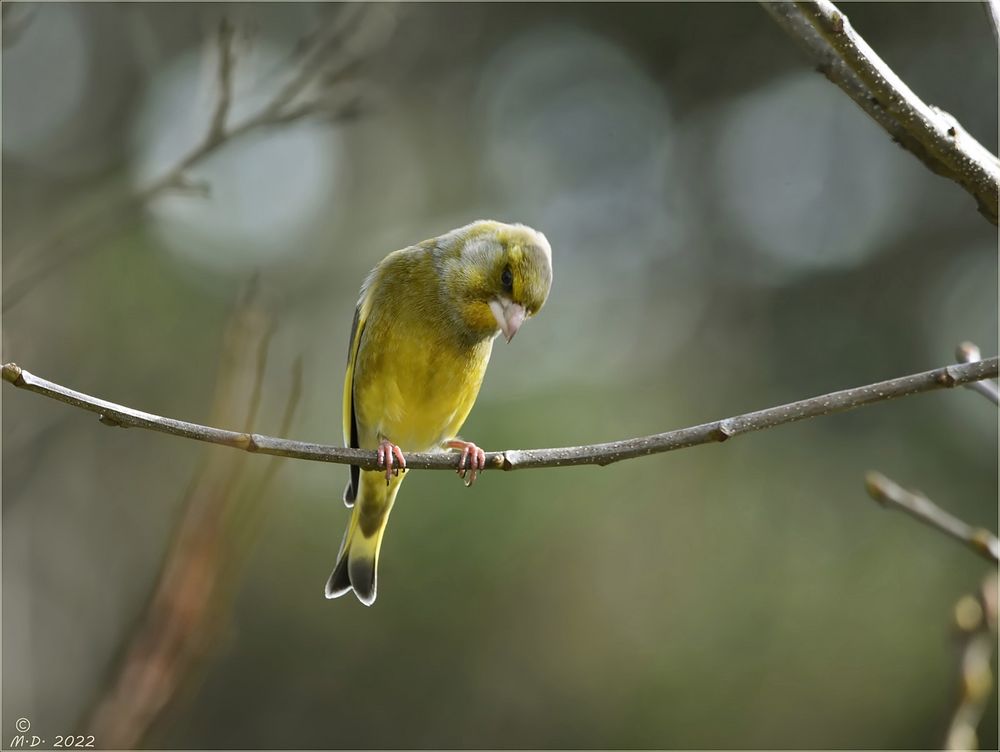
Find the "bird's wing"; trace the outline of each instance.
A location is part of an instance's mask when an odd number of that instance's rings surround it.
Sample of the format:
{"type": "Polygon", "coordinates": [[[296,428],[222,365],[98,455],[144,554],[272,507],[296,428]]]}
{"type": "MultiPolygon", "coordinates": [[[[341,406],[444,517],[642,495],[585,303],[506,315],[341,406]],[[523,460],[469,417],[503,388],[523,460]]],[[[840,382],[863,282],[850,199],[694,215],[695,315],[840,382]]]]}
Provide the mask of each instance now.
{"type": "MultiPolygon", "coordinates": [[[[354,371],[359,345],[364,328],[367,312],[364,299],[359,302],[354,315],[349,343],[348,360],[344,386],[343,411],[344,442],[347,447],[359,448],[358,432],[353,393],[354,371]]],[[[344,493],[344,502],[348,507],[352,506],[357,496],[359,483],[360,467],[352,465],[350,469],[350,478],[344,493]]]]}

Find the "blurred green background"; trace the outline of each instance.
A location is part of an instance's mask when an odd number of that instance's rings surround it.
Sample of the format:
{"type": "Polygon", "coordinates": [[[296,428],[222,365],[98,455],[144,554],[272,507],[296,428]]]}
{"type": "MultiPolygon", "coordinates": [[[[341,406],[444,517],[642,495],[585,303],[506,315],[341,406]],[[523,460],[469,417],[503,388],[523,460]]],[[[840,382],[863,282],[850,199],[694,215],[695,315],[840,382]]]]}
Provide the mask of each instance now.
{"type": "MultiPolygon", "coordinates": [[[[261,372],[256,431],[277,434],[303,364],[292,438],[340,444],[342,371],[354,301],[364,274],[388,252],[482,217],[524,222],[545,232],[554,248],[555,283],[545,311],[509,346],[498,344],[480,398],[462,434],[491,449],[573,445],[658,432],[950,363],[956,343],[971,338],[990,356],[997,348],[997,235],[962,189],[930,173],[821,76],[757,4],[51,4],[3,4],[3,359],[76,389],[159,414],[242,429],[261,372]],[[307,65],[319,71],[301,97],[310,114],[228,140],[187,170],[188,187],[133,200],[205,137],[217,95],[218,29],[223,18],[234,28],[232,125],[252,116],[307,65]],[[339,28],[314,60],[317,34],[339,28]]],[[[997,530],[997,411],[967,389],[917,396],[705,447],[601,467],[486,474],[471,492],[449,473],[415,472],[402,491],[382,552],[379,599],[373,609],[322,595],[346,522],[343,467],[246,455],[149,432],[104,428],[89,414],[7,387],[3,389],[3,739],[23,715],[42,736],[96,728],[98,748],[113,738],[94,714],[123,685],[107,724],[139,715],[137,744],[159,747],[937,748],[955,702],[957,646],[950,624],[956,599],[977,588],[991,567],[948,539],[867,499],[862,475],[876,468],[973,523],[997,530]],[[152,595],[163,566],[179,556],[190,577],[167,580],[160,611],[152,595]],[[122,685],[122,667],[151,656],[143,682],[122,685]],[[201,538],[198,545],[170,544],[183,518],[201,538]]],[[[952,113],[995,154],[997,149],[997,49],[979,3],[847,4],[852,23],[922,98],[952,113]]],[[[997,747],[996,696],[981,727],[983,748],[997,747]]]]}

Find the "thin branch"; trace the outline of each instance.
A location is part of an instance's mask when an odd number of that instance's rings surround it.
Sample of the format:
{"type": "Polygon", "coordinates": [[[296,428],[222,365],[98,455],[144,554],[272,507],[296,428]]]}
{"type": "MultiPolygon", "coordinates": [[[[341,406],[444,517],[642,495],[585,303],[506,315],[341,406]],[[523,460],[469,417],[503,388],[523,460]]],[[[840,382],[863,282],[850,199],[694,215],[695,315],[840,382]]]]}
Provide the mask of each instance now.
{"type": "Polygon", "coordinates": [[[942,509],[923,495],[906,490],[882,474],[873,471],[866,474],[865,483],[869,495],[883,506],[891,506],[903,511],[929,526],[934,528],[963,543],[974,551],[995,564],[1000,562],[1000,542],[994,534],[982,528],[975,528],[942,509]]]}
{"type": "MultiPolygon", "coordinates": [[[[232,515],[228,512],[235,507],[248,456],[207,450],[185,493],[178,522],[163,560],[154,589],[143,615],[128,638],[112,678],[85,726],[106,748],[135,750],[188,678],[230,604],[222,590],[229,569],[233,564],[230,547],[232,515]]],[[[253,284],[232,312],[223,336],[212,414],[241,423],[252,420],[259,410],[267,349],[273,333],[273,320],[255,305],[253,284]],[[247,373],[254,373],[251,383],[245,383],[247,373]]]]}
{"type": "Polygon", "coordinates": [[[370,50],[360,47],[338,55],[336,46],[343,38],[346,31],[367,18],[365,4],[361,4],[348,4],[308,44],[298,69],[288,84],[282,88],[256,113],[227,128],[233,93],[233,74],[236,62],[233,50],[234,28],[224,19],[218,33],[218,88],[210,122],[202,139],[186,154],[159,176],[144,186],[102,202],[96,210],[79,220],[59,225],[37,242],[17,253],[34,265],[7,284],[3,292],[2,311],[7,313],[39,282],[76,255],[81,246],[93,248],[97,242],[125,224],[138,218],[143,207],[159,196],[172,191],[207,195],[208,185],[191,179],[187,172],[225,145],[251,132],[286,124],[314,115],[331,122],[351,119],[358,114],[357,96],[332,98],[322,83],[332,70],[334,75],[348,68],[370,50]],[[291,105],[312,84],[317,84],[320,93],[291,105]]]}
{"type": "Polygon", "coordinates": [[[794,2],[761,2],[762,6],[783,29],[809,54],[814,58],[818,71],[822,73],[832,82],[837,85],[870,116],[896,139],[901,133],[894,119],[873,100],[869,89],[838,55],[801,12],[794,2]]]}
{"type": "Polygon", "coordinates": [[[224,140],[226,136],[226,123],[232,99],[234,58],[233,51],[234,27],[224,16],[220,23],[218,34],[218,52],[219,56],[218,75],[218,90],[215,107],[206,140],[214,144],[224,140]]]}
{"type": "Polygon", "coordinates": [[[993,686],[991,661],[997,638],[997,578],[995,573],[983,580],[978,598],[971,595],[965,595],[957,603],[954,610],[954,624],[960,640],[960,654],[958,672],[958,696],[955,709],[945,738],[944,750],[973,750],[978,748],[978,737],[977,728],[987,707],[993,686]]]}
{"type": "Polygon", "coordinates": [[[328,69],[332,67],[336,71],[343,70],[356,60],[352,55],[342,55],[343,59],[330,61],[324,58],[339,50],[337,46],[350,34],[357,30],[357,25],[362,22],[364,4],[346,4],[337,16],[316,34],[302,54],[302,58],[298,66],[299,71],[281,90],[261,113],[265,117],[279,116],[286,106],[290,104],[328,69]]]}
{"type": "MultiPolygon", "coordinates": [[[[272,455],[260,477],[254,484],[248,496],[232,503],[227,510],[226,528],[232,531],[229,536],[229,558],[233,565],[227,568],[227,583],[234,583],[239,569],[244,562],[253,542],[260,533],[268,508],[265,503],[270,495],[270,488],[278,471],[288,459],[272,455]]],[[[279,430],[283,436],[289,432],[301,401],[303,376],[303,361],[300,355],[294,361],[291,369],[292,383],[287,393],[285,408],[279,430]]]]}
{"type": "MultiPolygon", "coordinates": [[[[974,363],[954,365],[816,397],[721,420],[654,435],[586,446],[495,452],[487,453],[487,467],[506,470],[583,465],[605,465],[624,460],[698,445],[725,441],[736,436],[810,418],[846,411],[877,402],[964,384],[998,375],[998,358],[994,357],[974,363]]],[[[107,423],[124,427],[138,427],[263,454],[360,466],[364,469],[377,469],[375,452],[299,441],[216,428],[159,416],[136,410],[78,392],[38,377],[11,362],[2,366],[2,378],[16,386],[97,414],[107,423]]],[[[415,453],[405,456],[410,469],[457,469],[458,455],[441,453],[415,453]]]]}
{"type": "MultiPolygon", "coordinates": [[[[292,385],[288,392],[285,409],[280,425],[281,434],[287,434],[290,430],[301,400],[303,376],[303,360],[300,354],[293,362],[292,369],[292,385]]],[[[282,456],[274,456],[270,461],[257,488],[258,496],[262,495],[263,489],[267,487],[281,465],[282,456]]]]}
{"type": "Polygon", "coordinates": [[[271,341],[277,330],[277,325],[274,320],[270,318],[268,327],[261,336],[258,346],[256,369],[254,384],[249,400],[249,406],[245,423],[246,431],[252,431],[254,425],[256,425],[263,394],[264,377],[267,364],[271,341]]]}
{"type": "MultiPolygon", "coordinates": [[[[974,382],[964,385],[968,388],[981,394],[991,401],[995,404],[1000,404],[1000,390],[997,385],[990,381],[984,380],[979,382],[974,382]]],[[[977,362],[981,360],[981,355],[979,347],[971,342],[963,342],[956,348],[956,358],[958,362],[965,363],[977,362]]]]}
{"type": "Polygon", "coordinates": [[[981,213],[995,226],[998,222],[998,189],[1000,185],[1000,161],[965,130],[954,117],[940,109],[926,104],[904,83],[851,26],[846,16],[829,0],[813,2],[767,2],[762,0],[762,5],[783,29],[799,42],[814,59],[821,73],[837,85],[900,144],[919,158],[929,169],[958,183],[976,199],[981,213]]]}

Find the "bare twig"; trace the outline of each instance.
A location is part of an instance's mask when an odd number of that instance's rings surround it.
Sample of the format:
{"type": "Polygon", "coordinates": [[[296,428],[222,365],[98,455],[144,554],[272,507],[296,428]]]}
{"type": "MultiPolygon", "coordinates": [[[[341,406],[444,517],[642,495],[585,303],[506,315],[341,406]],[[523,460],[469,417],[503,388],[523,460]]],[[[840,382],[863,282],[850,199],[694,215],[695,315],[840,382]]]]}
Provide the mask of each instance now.
{"type": "Polygon", "coordinates": [[[1000,562],[1000,542],[994,534],[982,528],[975,528],[942,509],[923,495],[906,490],[882,474],[873,471],[866,474],[865,483],[869,495],[884,506],[892,506],[905,512],[924,523],[963,543],[982,556],[995,563],[1000,562]]]}
{"type": "Polygon", "coordinates": [[[958,183],[976,199],[981,213],[995,226],[998,221],[998,188],[1000,184],[1000,161],[966,131],[954,117],[940,109],[926,104],[902,81],[851,26],[846,16],[829,0],[811,2],[762,2],[764,9],[817,61],[818,69],[843,90],[899,143],[914,154],[931,170],[958,183]]]}
{"type": "Polygon", "coordinates": [[[217,39],[219,59],[217,72],[218,90],[209,125],[202,140],[162,174],[144,186],[102,202],[96,210],[72,222],[58,225],[36,242],[20,250],[17,255],[32,265],[25,271],[12,276],[3,293],[2,311],[8,312],[41,280],[79,254],[80,248],[92,248],[115,231],[137,219],[144,206],[165,193],[179,191],[204,195],[208,193],[207,183],[190,179],[189,171],[223,146],[249,133],[315,116],[334,122],[351,119],[358,114],[358,97],[356,92],[338,98],[328,84],[353,65],[368,51],[361,47],[339,54],[336,46],[348,32],[364,19],[368,9],[360,3],[347,5],[308,43],[295,75],[259,111],[232,125],[227,125],[233,94],[233,73],[236,63],[233,51],[234,27],[226,20],[221,23],[217,39]],[[317,90],[307,97],[302,96],[312,86],[317,90]]]}
{"type": "MultiPolygon", "coordinates": [[[[943,388],[948,388],[996,376],[998,372],[998,358],[994,357],[974,363],[954,365],[816,397],[704,424],[653,435],[594,445],[487,453],[487,467],[506,470],[595,464],[601,466],[628,459],[726,440],[736,436],[810,418],[846,411],[877,402],[943,388]]],[[[258,453],[309,460],[355,465],[365,469],[377,469],[376,454],[372,451],[303,442],[251,433],[226,430],[154,415],[126,407],[75,391],[33,375],[12,362],[2,366],[2,377],[16,386],[97,414],[114,425],[143,428],[258,453]]],[[[407,455],[407,467],[414,469],[457,469],[457,454],[414,453],[407,455]]]]}
{"type": "MultiPolygon", "coordinates": [[[[317,56],[322,60],[321,52],[329,53],[327,36],[322,36],[314,43],[307,58],[291,81],[255,114],[228,128],[224,125],[230,106],[233,67],[232,42],[233,30],[224,21],[219,34],[220,60],[218,77],[220,85],[212,121],[203,140],[161,176],[136,193],[137,202],[141,206],[163,193],[172,190],[184,189],[188,185],[187,171],[225,144],[254,131],[274,126],[287,124],[318,113],[331,120],[339,119],[340,109],[337,104],[321,97],[315,97],[293,105],[295,98],[322,74],[323,68],[316,64],[317,56]]],[[[355,98],[349,98],[340,103],[345,115],[352,116],[356,111],[357,103],[355,98]]]]}
{"type": "Polygon", "coordinates": [[[343,42],[348,34],[356,30],[363,17],[365,10],[363,4],[346,4],[336,16],[310,40],[308,46],[303,52],[298,67],[298,74],[287,83],[262,112],[268,116],[278,117],[311,84],[337,74],[346,69],[356,61],[356,56],[342,54],[339,59],[335,59],[339,44],[343,42]]]}
{"type": "Polygon", "coordinates": [[[234,59],[233,48],[234,27],[225,17],[221,20],[218,35],[218,52],[219,56],[218,73],[218,90],[215,107],[208,132],[206,136],[206,141],[214,144],[220,142],[226,138],[226,122],[231,104],[233,84],[232,79],[234,59]]]}
{"type": "Polygon", "coordinates": [[[960,642],[958,698],[944,744],[945,750],[973,750],[978,748],[977,729],[987,705],[993,686],[991,660],[997,637],[997,577],[995,573],[983,580],[978,599],[971,595],[962,596],[954,608],[954,623],[960,642]]]}
{"type": "MultiPolygon", "coordinates": [[[[286,458],[272,456],[258,481],[254,483],[252,491],[246,496],[231,504],[226,513],[227,517],[226,528],[231,531],[229,536],[230,566],[226,568],[224,585],[228,591],[232,590],[237,578],[239,567],[244,563],[254,541],[262,528],[266,514],[273,506],[267,506],[268,493],[274,479],[286,458]]],[[[288,392],[284,413],[278,429],[282,435],[289,433],[301,400],[303,372],[303,362],[300,355],[292,364],[292,385],[288,392]]]]}
{"type": "MultiPolygon", "coordinates": [[[[216,452],[205,455],[185,494],[181,517],[162,565],[152,597],[140,622],[129,638],[113,678],[86,726],[106,749],[135,749],[196,665],[229,601],[224,598],[232,566],[229,510],[234,507],[247,456],[216,452]]],[[[212,412],[218,419],[240,421],[245,411],[249,422],[257,413],[262,393],[263,367],[273,327],[272,319],[254,305],[250,291],[236,307],[225,332],[212,412]],[[254,372],[252,383],[245,384],[244,374],[254,372]]]]}
{"type": "MultiPolygon", "coordinates": [[[[964,385],[968,388],[981,394],[991,401],[995,404],[1000,404],[1000,390],[992,381],[985,380],[978,382],[974,382],[964,385]]],[[[979,347],[971,342],[963,342],[956,348],[956,358],[959,362],[966,363],[977,362],[981,360],[981,355],[979,347]]]]}

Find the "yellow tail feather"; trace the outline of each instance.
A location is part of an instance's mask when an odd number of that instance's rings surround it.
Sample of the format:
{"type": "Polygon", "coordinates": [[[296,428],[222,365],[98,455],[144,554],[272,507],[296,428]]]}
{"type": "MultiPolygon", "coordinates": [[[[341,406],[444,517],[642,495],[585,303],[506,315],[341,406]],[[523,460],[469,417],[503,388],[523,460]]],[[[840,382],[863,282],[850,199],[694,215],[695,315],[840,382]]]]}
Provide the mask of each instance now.
{"type": "Polygon", "coordinates": [[[336,565],[326,585],[325,594],[327,598],[335,598],[353,590],[358,599],[368,607],[374,603],[377,590],[377,564],[384,533],[395,498],[404,475],[394,476],[387,486],[383,472],[367,471],[361,473],[359,494],[352,509],[351,518],[342,542],[336,565]]]}

